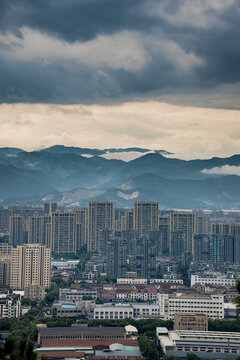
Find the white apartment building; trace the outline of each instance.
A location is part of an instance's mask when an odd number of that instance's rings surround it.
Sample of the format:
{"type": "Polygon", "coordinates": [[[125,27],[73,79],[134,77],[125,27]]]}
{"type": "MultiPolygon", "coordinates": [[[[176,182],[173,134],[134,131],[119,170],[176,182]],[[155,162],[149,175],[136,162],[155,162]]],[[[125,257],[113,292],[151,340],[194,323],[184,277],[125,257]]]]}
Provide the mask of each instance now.
{"type": "Polygon", "coordinates": [[[117,278],[117,284],[147,284],[147,279],[141,278],[117,278]]]}
{"type": "Polygon", "coordinates": [[[21,302],[20,297],[19,295],[11,294],[13,295],[5,294],[0,294],[0,318],[20,318],[21,314],[21,302]]]}
{"type": "Polygon", "coordinates": [[[94,319],[121,319],[132,318],[136,319],[149,318],[159,318],[160,314],[160,308],[158,304],[135,303],[128,303],[130,304],[100,305],[96,305],[94,309],[94,319]]]}
{"type": "Polygon", "coordinates": [[[158,294],[157,290],[139,291],[135,291],[133,290],[130,294],[130,300],[133,301],[139,300],[146,301],[156,301],[158,298],[158,294]]]}
{"type": "Polygon", "coordinates": [[[197,296],[193,296],[181,294],[178,293],[173,295],[165,294],[158,294],[158,301],[160,308],[160,315],[165,319],[174,319],[174,315],[177,313],[185,313],[203,314],[207,315],[211,319],[224,319],[224,295],[213,295],[209,296],[207,295],[197,296]]]}
{"type": "Polygon", "coordinates": [[[207,284],[225,286],[235,286],[236,281],[237,280],[232,278],[218,277],[201,277],[198,275],[191,275],[191,287],[196,284],[206,285],[207,284]]]}

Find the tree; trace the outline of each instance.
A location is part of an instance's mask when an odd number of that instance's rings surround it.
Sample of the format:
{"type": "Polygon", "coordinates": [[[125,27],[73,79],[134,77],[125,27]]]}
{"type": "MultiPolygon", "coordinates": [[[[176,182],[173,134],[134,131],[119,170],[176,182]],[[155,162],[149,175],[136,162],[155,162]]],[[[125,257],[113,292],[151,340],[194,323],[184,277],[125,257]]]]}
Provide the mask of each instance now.
{"type": "Polygon", "coordinates": [[[187,353],[186,356],[186,360],[200,360],[200,359],[196,354],[192,353],[187,353]]]}
{"type": "Polygon", "coordinates": [[[104,304],[104,301],[102,299],[98,298],[97,298],[95,302],[97,304],[104,304]]]}
{"type": "Polygon", "coordinates": [[[144,335],[140,335],[138,338],[140,349],[144,357],[146,357],[147,360],[157,360],[159,359],[159,355],[157,347],[155,343],[156,342],[151,341],[148,337],[144,335]]]}
{"type": "Polygon", "coordinates": [[[3,360],[34,360],[37,358],[37,354],[34,350],[34,346],[33,342],[29,341],[28,342],[26,338],[15,338],[11,336],[6,339],[3,349],[1,349],[0,358],[3,360]]]}

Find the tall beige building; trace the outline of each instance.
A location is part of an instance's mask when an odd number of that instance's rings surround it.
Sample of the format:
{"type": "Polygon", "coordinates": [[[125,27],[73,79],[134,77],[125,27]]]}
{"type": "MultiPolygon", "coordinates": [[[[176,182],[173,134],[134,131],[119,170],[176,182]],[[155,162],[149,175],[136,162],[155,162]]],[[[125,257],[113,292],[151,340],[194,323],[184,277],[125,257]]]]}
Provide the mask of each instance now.
{"type": "Polygon", "coordinates": [[[92,252],[97,251],[98,231],[102,229],[114,230],[114,214],[113,203],[109,201],[92,201],[88,203],[88,234],[87,243],[88,251],[92,252]]]}
{"type": "Polygon", "coordinates": [[[15,247],[17,248],[12,248],[11,259],[10,282],[10,287],[13,289],[24,289],[30,286],[38,286],[45,289],[50,287],[51,271],[51,250],[45,246],[38,244],[27,244],[25,245],[15,247]]]}
{"type": "Polygon", "coordinates": [[[154,230],[158,230],[159,222],[159,207],[158,202],[150,201],[136,201],[138,202],[134,202],[133,217],[133,229],[138,232],[140,236],[142,236],[147,233],[146,232],[154,230]]]}
{"type": "Polygon", "coordinates": [[[9,243],[12,245],[19,245],[23,244],[23,231],[24,217],[19,215],[14,215],[9,217],[9,243]]]}
{"type": "Polygon", "coordinates": [[[171,213],[169,214],[170,218],[170,235],[169,244],[170,254],[171,252],[171,233],[174,232],[178,232],[182,233],[182,237],[184,240],[184,245],[183,243],[185,253],[193,253],[193,244],[194,232],[195,216],[193,213],[189,212],[179,212],[175,211],[177,212],[171,213]]]}

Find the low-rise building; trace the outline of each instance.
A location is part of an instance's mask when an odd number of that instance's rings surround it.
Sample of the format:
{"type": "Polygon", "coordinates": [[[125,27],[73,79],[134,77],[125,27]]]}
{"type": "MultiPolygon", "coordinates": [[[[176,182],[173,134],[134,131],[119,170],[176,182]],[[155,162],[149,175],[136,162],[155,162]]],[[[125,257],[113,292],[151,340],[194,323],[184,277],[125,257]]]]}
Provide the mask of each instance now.
{"type": "Polygon", "coordinates": [[[147,284],[147,279],[141,278],[117,278],[117,284],[147,284]]]}
{"type": "Polygon", "coordinates": [[[135,319],[139,319],[148,318],[148,319],[159,318],[160,316],[160,308],[158,304],[138,303],[132,303],[131,305],[133,309],[134,312],[133,313],[135,319]]]}
{"type": "Polygon", "coordinates": [[[60,301],[58,302],[54,302],[53,306],[52,307],[52,315],[55,317],[67,317],[86,318],[93,318],[94,309],[95,303],[95,301],[84,301],[68,302],[64,302],[60,301]]]}
{"type": "Polygon", "coordinates": [[[183,280],[181,279],[180,279],[164,278],[162,279],[150,279],[150,284],[157,283],[172,283],[183,284],[183,280]]]}
{"type": "Polygon", "coordinates": [[[104,340],[111,339],[126,339],[126,329],[123,327],[91,327],[77,326],[75,327],[57,327],[43,328],[39,328],[38,333],[38,344],[41,345],[42,341],[47,340],[83,340],[106,339],[104,340]]]}
{"type": "Polygon", "coordinates": [[[158,298],[158,293],[159,293],[157,289],[156,288],[154,289],[145,289],[141,290],[133,289],[130,294],[130,297],[131,301],[141,300],[144,301],[156,301],[158,298]]]}
{"type": "Polygon", "coordinates": [[[206,285],[207,284],[217,285],[226,286],[235,286],[236,280],[237,279],[231,278],[227,278],[223,276],[210,277],[202,277],[198,275],[194,274],[195,275],[191,275],[191,287],[196,284],[206,285]]]}
{"type": "Polygon", "coordinates": [[[94,309],[94,319],[122,319],[131,318],[138,319],[149,318],[147,319],[154,318],[160,318],[160,309],[158,304],[136,303],[131,303],[127,304],[120,304],[100,305],[96,305],[94,309]]]}
{"type": "Polygon", "coordinates": [[[177,330],[191,330],[208,331],[208,318],[206,315],[200,314],[181,314],[177,313],[174,317],[174,329],[177,330]]]}
{"type": "Polygon", "coordinates": [[[224,318],[227,319],[235,320],[237,318],[238,314],[236,304],[230,302],[228,303],[224,303],[224,318]]]}
{"type": "Polygon", "coordinates": [[[178,357],[186,359],[186,353],[194,353],[200,358],[215,359],[228,358],[231,356],[239,356],[240,352],[240,333],[204,331],[175,330],[169,332],[166,328],[156,328],[158,342],[162,349],[165,355],[178,357]]]}
{"type": "Polygon", "coordinates": [[[58,270],[69,269],[75,269],[77,266],[79,262],[79,260],[56,260],[52,259],[52,263],[51,264],[52,268],[57,268],[58,270]]]}
{"type": "Polygon", "coordinates": [[[120,319],[133,318],[134,315],[132,306],[129,304],[113,304],[111,305],[96,305],[94,309],[94,319],[120,319]]]}
{"type": "Polygon", "coordinates": [[[83,359],[96,360],[104,359],[125,360],[143,360],[146,358],[142,356],[137,339],[111,339],[101,339],[67,340],[43,340],[41,347],[36,349],[37,354],[37,358],[59,359],[78,359],[85,360],[83,359]]]}
{"type": "Polygon", "coordinates": [[[198,295],[196,296],[177,293],[178,294],[158,294],[158,301],[160,308],[160,315],[165,319],[174,319],[174,315],[177,313],[193,314],[191,313],[200,314],[204,314],[208,316],[208,318],[215,319],[224,319],[224,295],[198,295]]]}
{"type": "Polygon", "coordinates": [[[24,293],[25,297],[31,300],[44,300],[46,293],[44,287],[43,287],[39,285],[30,285],[25,288],[24,293]]]}
{"type": "Polygon", "coordinates": [[[98,296],[97,291],[90,290],[86,289],[66,288],[60,288],[59,291],[59,300],[62,301],[80,301],[84,298],[82,297],[90,297],[94,300],[97,299],[98,296]]]}

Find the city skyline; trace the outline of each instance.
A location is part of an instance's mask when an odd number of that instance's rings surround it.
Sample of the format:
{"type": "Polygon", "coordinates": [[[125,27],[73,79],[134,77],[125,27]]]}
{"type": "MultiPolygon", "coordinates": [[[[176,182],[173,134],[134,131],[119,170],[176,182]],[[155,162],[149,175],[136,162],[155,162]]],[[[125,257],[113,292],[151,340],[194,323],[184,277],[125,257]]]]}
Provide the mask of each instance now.
{"type": "Polygon", "coordinates": [[[132,359],[139,360],[182,359],[192,360],[240,358],[240,65],[240,0],[0,0],[0,328],[1,332],[0,359],[33,360],[39,358],[60,359],[132,359]]]}

